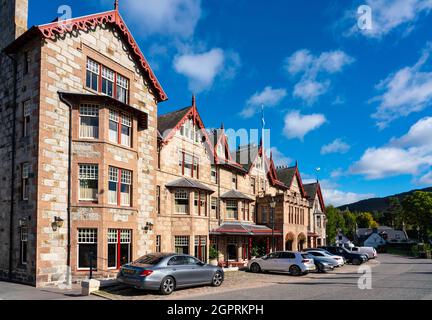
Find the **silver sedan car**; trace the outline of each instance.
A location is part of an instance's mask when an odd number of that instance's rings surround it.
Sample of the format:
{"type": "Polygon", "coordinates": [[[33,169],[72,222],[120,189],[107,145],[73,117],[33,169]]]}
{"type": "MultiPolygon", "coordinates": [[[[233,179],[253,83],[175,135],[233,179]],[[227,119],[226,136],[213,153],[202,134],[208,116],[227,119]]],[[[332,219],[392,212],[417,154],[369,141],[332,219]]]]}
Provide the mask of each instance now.
{"type": "Polygon", "coordinates": [[[248,269],[253,272],[269,271],[284,272],[288,272],[292,275],[297,276],[316,270],[316,265],[315,267],[314,261],[307,253],[295,252],[283,251],[278,252],[274,252],[260,258],[252,259],[248,264],[248,269]]]}
{"type": "Polygon", "coordinates": [[[222,268],[206,264],[195,258],[189,255],[170,253],[155,253],[146,255],[133,262],[122,266],[117,276],[117,280],[121,283],[132,286],[139,289],[152,290],[157,290],[164,295],[170,295],[175,289],[203,285],[220,286],[224,279],[224,273],[222,268]]]}

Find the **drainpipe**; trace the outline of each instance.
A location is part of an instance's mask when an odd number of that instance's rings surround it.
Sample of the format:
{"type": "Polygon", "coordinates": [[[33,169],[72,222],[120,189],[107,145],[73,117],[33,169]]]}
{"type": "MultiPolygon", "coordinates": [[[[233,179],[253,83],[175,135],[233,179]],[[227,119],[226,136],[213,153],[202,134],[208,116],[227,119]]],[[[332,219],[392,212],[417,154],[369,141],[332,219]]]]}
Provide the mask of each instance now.
{"type": "Polygon", "coordinates": [[[67,269],[68,267],[67,276],[67,280],[66,278],[67,285],[71,285],[72,278],[71,275],[71,201],[72,179],[71,175],[72,167],[72,115],[73,103],[65,98],[62,93],[59,93],[60,100],[69,106],[69,126],[68,149],[68,180],[67,203],[67,223],[68,227],[67,234],[67,269]]]}
{"type": "Polygon", "coordinates": [[[12,144],[11,172],[10,199],[11,199],[10,208],[9,234],[9,265],[8,276],[9,280],[12,280],[13,262],[13,235],[14,225],[13,221],[14,215],[14,199],[15,177],[15,163],[16,141],[16,129],[17,91],[17,61],[12,55],[6,54],[13,62],[13,105],[12,103],[13,111],[13,117],[12,138],[11,136],[12,144]]]}

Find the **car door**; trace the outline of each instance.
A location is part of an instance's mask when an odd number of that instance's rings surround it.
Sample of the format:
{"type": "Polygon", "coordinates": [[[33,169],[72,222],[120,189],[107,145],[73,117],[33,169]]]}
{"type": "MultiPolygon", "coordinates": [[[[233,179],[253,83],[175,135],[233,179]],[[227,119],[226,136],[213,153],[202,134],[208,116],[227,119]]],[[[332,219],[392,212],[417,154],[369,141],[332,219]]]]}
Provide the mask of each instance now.
{"type": "Polygon", "coordinates": [[[189,278],[190,283],[210,283],[213,275],[213,271],[205,264],[197,259],[193,257],[187,257],[188,259],[188,263],[191,267],[190,280],[189,278]]]}
{"type": "Polygon", "coordinates": [[[288,272],[291,265],[294,263],[295,259],[295,254],[291,252],[282,252],[279,254],[278,265],[278,271],[281,271],[288,272]]]}
{"type": "Polygon", "coordinates": [[[192,282],[191,284],[191,278],[193,282],[193,278],[191,275],[193,271],[193,266],[189,264],[189,260],[187,256],[183,256],[179,255],[180,256],[175,256],[171,258],[168,262],[168,268],[169,272],[175,279],[177,287],[189,286],[195,284],[192,282]]]}
{"type": "Polygon", "coordinates": [[[279,255],[278,253],[271,253],[267,255],[265,259],[263,259],[261,264],[261,268],[265,270],[277,270],[278,266],[277,268],[278,263],[277,259],[279,255]]]}

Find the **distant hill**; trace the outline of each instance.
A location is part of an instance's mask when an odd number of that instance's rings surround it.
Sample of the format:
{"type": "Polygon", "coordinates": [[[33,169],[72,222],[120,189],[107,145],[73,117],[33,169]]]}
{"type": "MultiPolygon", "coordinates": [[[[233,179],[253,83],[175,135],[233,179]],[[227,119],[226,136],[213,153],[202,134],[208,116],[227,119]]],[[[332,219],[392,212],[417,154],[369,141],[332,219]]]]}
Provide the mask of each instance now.
{"type": "Polygon", "coordinates": [[[339,209],[343,210],[347,208],[352,212],[362,212],[366,211],[368,212],[379,211],[381,212],[388,208],[388,203],[389,203],[388,199],[392,197],[397,197],[401,202],[404,197],[413,193],[416,191],[432,192],[432,187],[428,187],[428,188],[412,190],[410,191],[394,195],[380,198],[374,198],[362,200],[357,202],[345,205],[338,207],[339,209]]]}

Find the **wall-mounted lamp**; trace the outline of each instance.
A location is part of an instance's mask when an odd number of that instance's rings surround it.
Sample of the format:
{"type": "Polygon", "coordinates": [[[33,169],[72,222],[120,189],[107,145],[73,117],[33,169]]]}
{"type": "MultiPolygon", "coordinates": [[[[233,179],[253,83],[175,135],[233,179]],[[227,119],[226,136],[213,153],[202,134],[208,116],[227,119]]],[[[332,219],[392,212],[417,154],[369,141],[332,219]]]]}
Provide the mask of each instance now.
{"type": "Polygon", "coordinates": [[[152,230],[154,225],[152,224],[154,223],[148,222],[147,222],[145,226],[143,228],[144,231],[147,232],[152,230]]]}
{"type": "Polygon", "coordinates": [[[19,220],[19,227],[26,227],[27,225],[27,220],[26,218],[22,218],[20,219],[19,220]]]}
{"type": "Polygon", "coordinates": [[[64,220],[61,218],[56,216],[55,218],[54,216],[54,223],[53,221],[51,225],[54,232],[55,231],[56,231],[63,226],[64,220]]]}

